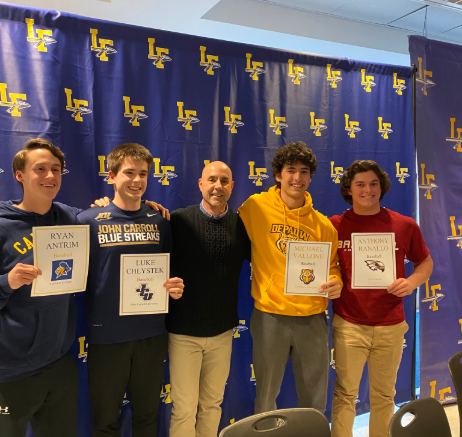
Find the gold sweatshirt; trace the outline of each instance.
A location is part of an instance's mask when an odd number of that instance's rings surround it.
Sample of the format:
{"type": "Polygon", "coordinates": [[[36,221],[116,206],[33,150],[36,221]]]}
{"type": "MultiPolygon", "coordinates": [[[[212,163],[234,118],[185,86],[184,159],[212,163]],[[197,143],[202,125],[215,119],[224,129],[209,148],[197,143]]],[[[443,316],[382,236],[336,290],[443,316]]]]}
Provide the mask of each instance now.
{"type": "Polygon", "coordinates": [[[268,191],[253,195],[240,207],[238,211],[251,241],[251,258],[253,274],[252,280],[251,293],[255,301],[255,308],[265,312],[293,316],[304,316],[318,314],[326,310],[329,299],[324,297],[284,295],[284,290],[286,259],[286,240],[332,242],[329,279],[337,279],[342,282],[337,252],[338,244],[338,237],[337,232],[326,216],[313,209],[311,195],[305,191],[305,203],[303,207],[289,210],[281,198],[279,188],[273,186],[268,191]]]}

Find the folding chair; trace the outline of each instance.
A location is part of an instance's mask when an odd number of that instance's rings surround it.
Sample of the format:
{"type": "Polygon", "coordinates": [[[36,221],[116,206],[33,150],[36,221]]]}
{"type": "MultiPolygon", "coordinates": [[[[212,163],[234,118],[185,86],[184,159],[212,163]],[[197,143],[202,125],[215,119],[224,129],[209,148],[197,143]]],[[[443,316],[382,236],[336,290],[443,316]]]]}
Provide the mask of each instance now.
{"type": "MultiPolygon", "coordinates": [[[[449,371],[456,391],[457,401],[460,423],[462,424],[462,364],[461,362],[462,352],[458,352],[449,359],[448,364],[449,371]]],[[[460,428],[460,437],[462,437],[462,426],[460,428]]]]}
{"type": "Polygon", "coordinates": [[[223,429],[218,437],[260,437],[264,436],[267,437],[330,437],[330,431],[328,422],[325,416],[316,409],[308,408],[292,408],[272,411],[258,414],[245,418],[223,429]],[[274,419],[274,425],[279,418],[278,425],[270,429],[261,430],[256,428],[263,423],[261,422],[271,423],[271,419],[274,419]]]}
{"type": "Polygon", "coordinates": [[[451,432],[444,408],[435,398],[426,398],[412,401],[402,406],[394,415],[390,423],[389,430],[389,437],[451,437],[451,432]],[[410,413],[415,416],[411,422],[403,426],[402,419],[406,413],[410,413]]]}

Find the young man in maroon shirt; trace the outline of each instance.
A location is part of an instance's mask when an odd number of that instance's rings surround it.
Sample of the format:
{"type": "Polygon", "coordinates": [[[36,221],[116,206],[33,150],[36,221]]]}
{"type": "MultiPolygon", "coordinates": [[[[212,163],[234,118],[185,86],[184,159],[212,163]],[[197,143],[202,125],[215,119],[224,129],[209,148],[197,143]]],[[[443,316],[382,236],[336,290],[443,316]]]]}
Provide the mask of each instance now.
{"type": "Polygon", "coordinates": [[[333,339],[335,354],[337,379],[335,384],[332,414],[332,437],[351,437],[355,413],[355,403],[364,366],[368,362],[371,408],[369,437],[387,437],[389,423],[393,415],[396,378],[402,355],[404,335],[408,330],[403,307],[403,299],[428,279],[432,271],[433,263],[417,222],[412,219],[380,206],[380,201],[390,188],[390,179],[375,161],[357,160],[345,172],[341,180],[341,193],[346,202],[354,206],[341,215],[329,218],[338,232],[339,242],[338,254],[344,283],[340,298],[333,301],[333,339]],[[396,280],[385,289],[351,289],[352,262],[351,233],[379,233],[394,232],[396,245],[396,280]],[[413,273],[406,279],[404,263],[405,256],[414,264],[413,273]]]}

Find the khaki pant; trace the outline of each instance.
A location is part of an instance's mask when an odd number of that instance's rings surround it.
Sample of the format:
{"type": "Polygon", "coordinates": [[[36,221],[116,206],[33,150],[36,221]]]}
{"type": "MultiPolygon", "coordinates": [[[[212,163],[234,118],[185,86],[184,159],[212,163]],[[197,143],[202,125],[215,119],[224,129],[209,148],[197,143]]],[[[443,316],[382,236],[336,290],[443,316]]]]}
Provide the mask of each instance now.
{"type": "Polygon", "coordinates": [[[196,337],[169,333],[169,348],[171,397],[173,404],[170,428],[170,437],[216,437],[221,416],[221,404],[223,400],[225,385],[229,374],[232,346],[232,329],[222,334],[212,337],[196,337]]]}
{"type": "Polygon", "coordinates": [[[335,366],[337,375],[334,391],[332,414],[332,437],[352,437],[352,430],[355,417],[355,400],[358,395],[359,386],[365,363],[368,362],[371,411],[370,412],[369,437],[388,437],[388,427],[394,411],[395,382],[402,355],[404,334],[408,331],[408,324],[404,321],[400,324],[389,326],[375,326],[359,325],[348,322],[335,314],[333,321],[333,341],[335,352],[335,366]]]}

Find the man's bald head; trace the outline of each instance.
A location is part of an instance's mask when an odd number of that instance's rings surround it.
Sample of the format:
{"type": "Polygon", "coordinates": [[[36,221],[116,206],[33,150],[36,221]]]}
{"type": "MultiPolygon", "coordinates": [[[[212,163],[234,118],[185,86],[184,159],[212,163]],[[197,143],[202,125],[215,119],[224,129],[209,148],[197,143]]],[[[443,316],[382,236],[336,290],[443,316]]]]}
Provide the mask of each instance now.
{"type": "Polygon", "coordinates": [[[232,179],[232,173],[230,168],[224,163],[220,161],[214,161],[203,168],[201,180],[199,178],[199,187],[202,193],[205,209],[215,215],[219,215],[226,211],[226,205],[231,193],[234,183],[232,179]]]}

